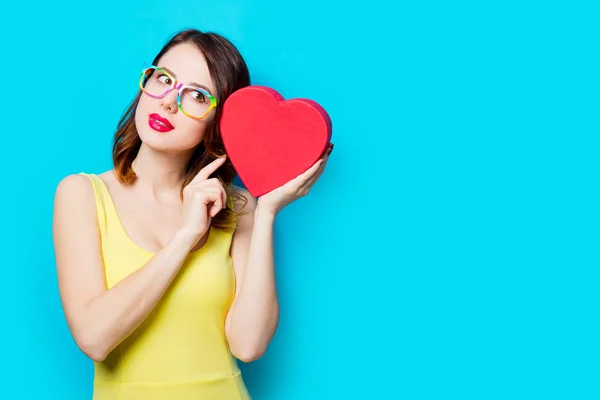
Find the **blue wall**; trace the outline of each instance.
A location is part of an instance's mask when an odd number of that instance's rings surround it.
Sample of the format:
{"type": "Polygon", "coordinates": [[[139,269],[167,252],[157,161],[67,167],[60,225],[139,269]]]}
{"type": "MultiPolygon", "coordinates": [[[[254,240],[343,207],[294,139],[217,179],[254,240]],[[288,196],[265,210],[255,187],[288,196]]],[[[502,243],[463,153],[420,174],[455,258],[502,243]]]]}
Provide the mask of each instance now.
{"type": "Polygon", "coordinates": [[[383,399],[599,399],[599,283],[598,112],[599,108],[598,9],[589,2],[436,2],[214,1],[106,1],[98,3],[10,2],[0,12],[2,91],[3,283],[0,298],[4,311],[0,399],[90,399],[93,365],[78,351],[66,327],[58,296],[51,236],[52,201],[56,184],[65,175],[82,171],[97,173],[110,168],[110,141],[118,119],[135,92],[142,61],[150,61],[171,34],[187,26],[216,31],[229,37],[246,57],[255,84],[271,85],[287,97],[310,97],[323,105],[333,118],[335,150],[325,173],[310,195],[284,210],[276,224],[278,279],[282,308],[281,326],[265,358],[242,367],[250,391],[256,400],[383,399]],[[99,82],[90,78],[103,71],[99,82]]]}

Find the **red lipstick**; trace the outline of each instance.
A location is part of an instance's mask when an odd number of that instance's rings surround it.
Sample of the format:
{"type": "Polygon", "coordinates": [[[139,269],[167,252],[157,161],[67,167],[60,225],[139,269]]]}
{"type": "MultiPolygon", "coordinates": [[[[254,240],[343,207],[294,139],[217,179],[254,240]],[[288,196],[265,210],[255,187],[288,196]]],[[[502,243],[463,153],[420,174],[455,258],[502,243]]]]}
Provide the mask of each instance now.
{"type": "Polygon", "coordinates": [[[162,117],[158,114],[154,113],[149,115],[149,126],[153,129],[160,132],[168,132],[174,129],[173,125],[165,118],[162,117]]]}

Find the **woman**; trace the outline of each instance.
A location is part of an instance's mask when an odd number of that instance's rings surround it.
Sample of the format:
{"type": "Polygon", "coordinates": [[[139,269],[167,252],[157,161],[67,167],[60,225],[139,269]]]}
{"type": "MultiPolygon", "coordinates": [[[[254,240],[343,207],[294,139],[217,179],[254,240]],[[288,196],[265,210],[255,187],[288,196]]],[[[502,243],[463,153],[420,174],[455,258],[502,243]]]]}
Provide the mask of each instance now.
{"type": "Polygon", "coordinates": [[[94,400],[171,400],[219,400],[250,399],[235,359],[250,362],[262,356],[276,331],[279,313],[273,265],[273,224],[279,210],[307,193],[323,171],[330,151],[302,175],[256,200],[245,190],[231,184],[236,174],[225,154],[219,131],[220,108],[231,93],[250,84],[247,66],[235,47],[221,35],[188,29],[174,36],[141,75],[140,91],[118,125],[113,148],[114,169],[97,175],[82,173],[68,176],[59,183],[56,192],[53,230],[60,294],[68,325],[78,346],[95,363],[94,400]]]}

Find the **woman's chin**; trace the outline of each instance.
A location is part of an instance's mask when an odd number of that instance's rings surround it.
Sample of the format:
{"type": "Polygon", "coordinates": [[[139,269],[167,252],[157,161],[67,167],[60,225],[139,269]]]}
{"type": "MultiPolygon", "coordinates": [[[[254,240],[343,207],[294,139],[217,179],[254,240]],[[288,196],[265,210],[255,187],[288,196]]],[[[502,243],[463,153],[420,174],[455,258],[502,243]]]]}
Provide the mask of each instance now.
{"type": "Polygon", "coordinates": [[[151,129],[144,129],[137,132],[143,144],[148,147],[154,150],[164,152],[172,152],[176,153],[188,151],[196,146],[198,144],[190,143],[186,143],[177,138],[177,134],[173,131],[166,133],[158,132],[151,129]]]}

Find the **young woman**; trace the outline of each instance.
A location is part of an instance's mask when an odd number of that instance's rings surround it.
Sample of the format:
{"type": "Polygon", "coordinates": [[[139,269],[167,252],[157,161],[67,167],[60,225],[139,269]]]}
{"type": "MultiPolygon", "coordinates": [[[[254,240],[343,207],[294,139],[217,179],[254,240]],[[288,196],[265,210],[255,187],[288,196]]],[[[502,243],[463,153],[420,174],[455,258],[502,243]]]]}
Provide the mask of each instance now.
{"type": "Polygon", "coordinates": [[[66,176],[56,189],[53,231],[60,294],[67,322],[77,345],[95,363],[94,400],[233,400],[250,399],[235,359],[250,362],[262,356],[277,329],[279,312],[273,261],[273,224],[279,210],[307,193],[324,170],[332,145],[316,164],[293,180],[256,200],[247,191],[231,184],[236,174],[225,154],[219,130],[220,108],[231,93],[251,83],[247,67],[236,48],[220,35],[188,29],[175,35],[142,73],[139,92],[119,123],[113,146],[114,169],[97,175],[84,173],[66,176]]]}

